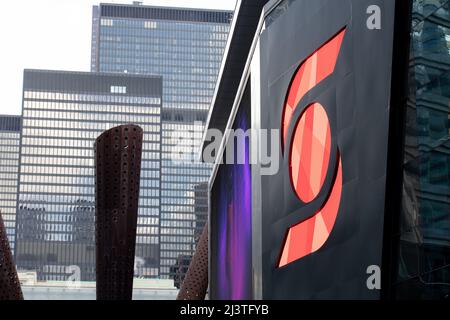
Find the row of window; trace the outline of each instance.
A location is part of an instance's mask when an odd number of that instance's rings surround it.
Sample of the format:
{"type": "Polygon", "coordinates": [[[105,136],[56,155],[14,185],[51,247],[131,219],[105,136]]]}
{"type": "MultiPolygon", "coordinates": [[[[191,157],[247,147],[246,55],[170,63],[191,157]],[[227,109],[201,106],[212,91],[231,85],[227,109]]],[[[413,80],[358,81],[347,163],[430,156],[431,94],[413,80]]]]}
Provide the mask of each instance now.
{"type": "Polygon", "coordinates": [[[202,61],[196,62],[185,61],[184,63],[180,63],[180,61],[174,59],[174,61],[168,60],[157,61],[156,59],[139,59],[134,56],[130,56],[127,54],[114,53],[116,54],[111,54],[111,58],[107,56],[101,56],[101,65],[105,67],[113,68],[113,70],[121,70],[125,67],[128,72],[133,72],[140,67],[146,69],[146,73],[157,74],[163,74],[163,82],[166,74],[193,74],[204,75],[213,77],[217,76],[217,70],[220,65],[220,62],[215,63],[202,61]]]}
{"type": "MultiPolygon", "coordinates": [[[[23,201],[19,200],[19,209],[25,219],[26,214],[31,214],[34,220],[41,220],[57,222],[70,222],[75,220],[77,213],[81,213],[93,211],[94,205],[84,205],[74,203],[75,196],[70,197],[71,201],[64,203],[58,203],[52,202],[56,196],[50,195],[46,197],[45,195],[39,195],[34,193],[32,194],[27,194],[31,197],[38,197],[47,200],[45,205],[39,202],[29,201],[23,201]],[[45,215],[41,214],[45,211],[45,215]]],[[[157,207],[151,208],[146,207],[147,199],[142,197],[139,203],[138,213],[139,219],[138,224],[151,225],[157,225],[159,220],[159,210],[157,207]]],[[[22,194],[21,197],[28,196],[26,194],[22,194]]],[[[63,196],[59,195],[56,197],[60,198],[63,196]]],[[[14,209],[15,207],[15,201],[14,203],[14,209]]]]}
{"type": "Polygon", "coordinates": [[[16,152],[18,149],[20,144],[20,140],[1,140],[0,138],[0,153],[9,152],[16,152]]]}
{"type": "MultiPolygon", "coordinates": [[[[1,181],[0,182],[0,193],[11,192],[15,192],[17,187],[17,178],[15,179],[3,179],[0,176],[1,181]]],[[[0,202],[1,200],[1,195],[0,197],[0,202]]],[[[1,208],[1,203],[0,205],[0,210],[1,208]]]]}
{"type": "Polygon", "coordinates": [[[152,115],[160,115],[160,107],[143,106],[109,105],[96,105],[58,102],[26,101],[23,117],[45,118],[90,120],[91,119],[102,119],[113,121],[126,116],[132,116],[138,119],[152,115]]]}
{"type": "MultiPolygon", "coordinates": [[[[205,104],[210,104],[211,102],[211,96],[198,96],[172,95],[164,95],[165,99],[165,103],[166,101],[168,102],[163,105],[167,107],[169,103],[171,103],[176,102],[180,104],[184,104],[185,105],[180,108],[186,108],[186,104],[192,103],[205,104]]],[[[207,110],[209,109],[201,108],[200,106],[193,109],[196,110],[207,110]]]]}
{"type": "MultiPolygon", "coordinates": [[[[166,135],[164,138],[164,146],[169,148],[184,147],[190,147],[190,151],[187,153],[194,153],[198,152],[198,147],[201,143],[202,139],[200,138],[194,138],[193,136],[198,134],[189,134],[189,132],[175,131],[169,131],[170,135],[166,135]]],[[[174,149],[174,152],[179,152],[183,150],[174,149]]],[[[163,151],[170,151],[170,149],[166,149],[163,151]]]]}
{"type": "MultiPolygon", "coordinates": [[[[19,192],[24,193],[33,193],[42,197],[45,195],[58,194],[68,194],[76,196],[77,195],[92,195],[96,192],[94,186],[90,185],[82,185],[74,184],[62,185],[64,184],[52,185],[39,183],[33,184],[25,183],[21,183],[19,187],[19,192]]],[[[151,188],[140,187],[140,193],[142,196],[139,200],[140,205],[151,206],[159,206],[159,191],[151,188]],[[155,198],[148,198],[150,197],[157,197],[155,198]]]]}
{"type": "Polygon", "coordinates": [[[26,204],[32,204],[35,209],[39,209],[43,210],[45,204],[53,202],[53,203],[74,204],[83,204],[90,205],[88,204],[95,205],[95,196],[93,195],[84,196],[80,195],[74,196],[60,195],[56,194],[52,195],[40,195],[32,193],[19,193],[19,202],[26,204]]]}
{"type": "Polygon", "coordinates": [[[13,167],[17,168],[18,164],[18,159],[1,159],[0,157],[0,165],[4,167],[13,167]]]}
{"type": "MultiPolygon", "coordinates": [[[[51,137],[69,139],[89,139],[93,141],[104,131],[116,126],[112,124],[107,124],[105,129],[93,130],[88,131],[80,129],[74,130],[73,128],[64,130],[62,129],[31,128],[23,128],[23,136],[38,137],[47,138],[51,137]]],[[[144,132],[155,133],[160,133],[160,125],[147,125],[145,126],[141,126],[144,132]]]]}
{"type": "Polygon", "coordinates": [[[75,166],[94,167],[94,158],[78,158],[68,157],[64,158],[60,157],[40,156],[41,157],[35,156],[28,156],[25,152],[22,158],[22,166],[27,165],[55,165],[71,167],[69,166],[75,166]]]}
{"type": "Polygon", "coordinates": [[[0,148],[0,164],[1,164],[3,160],[14,160],[18,161],[19,157],[18,153],[18,149],[17,147],[13,147],[11,148],[0,148]]]}
{"type": "Polygon", "coordinates": [[[204,124],[200,122],[194,122],[188,124],[182,123],[184,124],[164,123],[162,125],[163,137],[168,137],[179,136],[181,132],[183,132],[187,134],[196,138],[202,137],[204,128],[204,124]],[[175,131],[176,133],[175,134],[170,131],[175,131]]]}
{"type": "Polygon", "coordinates": [[[16,201],[17,196],[17,192],[12,192],[10,193],[4,193],[1,195],[1,199],[3,199],[0,201],[16,201]]]}
{"type": "Polygon", "coordinates": [[[164,182],[166,183],[162,183],[161,188],[162,191],[160,192],[166,192],[162,190],[164,190],[168,191],[172,190],[176,191],[181,190],[185,190],[184,193],[187,189],[188,191],[190,186],[192,190],[193,188],[193,187],[190,182],[188,184],[176,183],[168,183],[164,182]]]}
{"type": "Polygon", "coordinates": [[[167,213],[168,212],[175,214],[178,213],[189,213],[189,215],[188,214],[182,214],[183,219],[195,219],[195,215],[190,215],[194,211],[193,202],[192,204],[180,205],[161,205],[161,218],[166,218],[175,219],[175,216],[170,216],[172,215],[166,216],[162,215],[163,212],[167,213]]]}
{"type": "Polygon", "coordinates": [[[166,175],[163,175],[162,174],[161,179],[163,185],[166,182],[176,182],[174,183],[186,182],[192,184],[199,184],[204,182],[209,179],[209,176],[194,176],[196,175],[188,176],[166,175]]]}
{"type": "MultiPolygon", "coordinates": [[[[161,252],[161,258],[166,258],[160,260],[165,262],[161,262],[162,265],[166,265],[173,266],[176,262],[180,255],[181,254],[185,254],[185,255],[189,254],[192,255],[192,252],[184,251],[183,250],[175,251],[165,250],[161,252]]],[[[185,242],[187,243],[191,243],[192,245],[192,250],[193,248],[193,242],[185,242]]]]}
{"type": "MultiPolygon", "coordinates": [[[[164,55],[161,50],[159,51],[154,51],[154,46],[160,44],[164,46],[168,40],[164,39],[155,38],[147,39],[135,39],[125,38],[133,43],[127,44],[122,44],[122,37],[118,36],[104,36],[104,40],[108,42],[100,44],[103,51],[101,54],[102,57],[112,57],[114,54],[127,55],[131,57],[146,59],[153,59],[160,60],[164,59],[164,55]]],[[[221,61],[223,56],[223,48],[201,47],[193,47],[191,46],[181,49],[182,47],[177,46],[177,40],[172,40],[172,46],[168,46],[165,51],[166,55],[166,59],[179,59],[183,61],[199,61],[214,62],[221,61]]]]}
{"type": "MultiPolygon", "coordinates": [[[[74,175],[70,176],[58,175],[47,175],[25,174],[21,174],[20,179],[21,183],[32,184],[52,184],[65,185],[90,186],[94,186],[95,180],[94,176],[78,176],[74,175]]],[[[156,184],[157,180],[151,180],[154,179],[159,179],[159,173],[154,171],[147,175],[147,179],[143,179],[141,174],[141,180],[142,180],[140,184],[141,190],[145,190],[145,188],[156,187],[157,183],[156,184]]],[[[5,180],[4,179],[5,183],[0,185],[0,189],[6,186],[17,186],[17,179],[11,179],[9,180],[5,180]]],[[[159,192],[159,190],[155,190],[154,192],[159,192]]],[[[154,195],[152,194],[145,194],[148,195],[154,195]]]]}
{"type": "Polygon", "coordinates": [[[191,251],[192,249],[192,245],[190,244],[161,244],[161,246],[160,246],[162,250],[169,250],[186,251],[191,251]]]}
{"type": "MultiPolygon", "coordinates": [[[[0,195],[0,201],[2,206],[1,209],[2,216],[4,215],[8,215],[10,214],[15,215],[16,201],[14,200],[9,200],[4,198],[3,195],[0,195]]],[[[16,196],[16,191],[15,194],[16,196]]]]}
{"type": "MultiPolygon", "coordinates": [[[[77,211],[74,206],[54,205],[45,205],[45,213],[39,213],[40,211],[36,212],[30,210],[28,205],[20,205],[19,209],[21,213],[21,220],[25,221],[26,220],[31,217],[29,214],[31,212],[33,222],[34,221],[38,221],[60,223],[76,222],[75,212],[77,211]]],[[[51,224],[44,224],[47,225],[53,225],[51,224]]]]}
{"type": "Polygon", "coordinates": [[[116,49],[107,54],[103,54],[100,58],[102,63],[107,64],[119,64],[121,63],[139,65],[143,65],[157,74],[158,71],[162,72],[166,71],[168,72],[174,68],[186,68],[186,72],[197,70],[192,68],[202,68],[204,74],[216,74],[217,70],[220,66],[222,60],[212,60],[210,56],[204,60],[193,60],[188,57],[186,58],[178,54],[166,55],[164,58],[162,53],[156,52],[152,54],[142,55],[138,55],[125,50],[116,49]],[[209,69],[214,69],[212,73],[209,69]]]}
{"type": "Polygon", "coordinates": [[[162,228],[166,227],[177,228],[193,228],[192,221],[173,220],[164,220],[162,221],[161,222],[161,226],[162,228]]]}
{"type": "MultiPolygon", "coordinates": [[[[29,182],[48,181],[48,179],[58,179],[58,177],[66,177],[70,179],[79,179],[76,181],[91,181],[83,179],[93,179],[94,175],[94,169],[92,168],[76,167],[46,166],[35,166],[23,165],[21,168],[21,182],[29,182]]],[[[141,170],[141,187],[155,187],[159,188],[159,175],[156,166],[157,162],[149,162],[145,161],[152,170],[145,169],[141,170]]],[[[17,173],[11,176],[16,181],[17,173]]]]}
{"type": "MultiPolygon", "coordinates": [[[[228,32],[229,28],[229,24],[216,22],[211,22],[207,23],[203,22],[192,22],[180,20],[181,21],[176,21],[172,19],[168,19],[168,21],[161,19],[154,19],[150,20],[134,18],[133,19],[125,18],[113,18],[115,19],[103,17],[99,20],[112,20],[104,23],[110,26],[120,27],[127,28],[142,28],[149,24],[152,25],[151,23],[155,23],[154,25],[161,29],[166,30],[183,30],[186,32],[191,33],[200,32],[204,33],[219,32],[228,32]]],[[[216,14],[214,13],[208,13],[211,14],[216,14]]]]}
{"type": "MultiPolygon", "coordinates": [[[[172,156],[168,158],[175,161],[179,161],[184,159],[186,161],[190,161],[190,160],[195,158],[196,157],[192,158],[192,155],[196,155],[197,154],[197,150],[191,146],[182,146],[184,145],[171,146],[163,145],[161,149],[161,150],[167,157],[167,154],[171,155],[172,156]]],[[[166,157],[162,157],[165,159],[169,159],[166,157]]]]}
{"type": "Polygon", "coordinates": [[[155,235],[159,234],[159,228],[157,227],[152,227],[144,226],[146,227],[140,226],[138,226],[136,231],[137,235],[155,235]]]}
{"type": "Polygon", "coordinates": [[[137,235],[136,238],[136,244],[159,244],[159,238],[156,236],[145,235],[147,236],[140,235],[137,235]]]}
{"type": "Polygon", "coordinates": [[[5,131],[1,131],[0,129],[0,144],[4,144],[4,143],[8,144],[11,143],[13,144],[20,139],[20,134],[19,132],[5,131]]]}
{"type": "Polygon", "coordinates": [[[138,216],[137,224],[140,226],[144,226],[148,225],[153,226],[158,226],[159,224],[159,218],[151,217],[144,217],[138,216]]]}
{"type": "MultiPolygon", "coordinates": [[[[195,162],[191,163],[188,163],[184,164],[181,166],[182,168],[186,168],[186,170],[195,169],[204,169],[206,168],[211,169],[212,167],[212,165],[199,162],[195,162]]],[[[180,167],[179,165],[173,163],[172,161],[163,160],[161,161],[162,167],[180,167]]]]}
{"type": "Polygon", "coordinates": [[[161,228],[160,230],[160,234],[163,235],[172,235],[191,236],[193,235],[193,231],[192,229],[174,228],[161,228]]]}
{"type": "MultiPolygon", "coordinates": [[[[6,221],[5,217],[4,216],[8,215],[4,213],[3,212],[2,210],[2,214],[3,220],[4,218],[4,225],[7,230],[8,234],[14,234],[15,224],[15,220],[12,221],[6,221]]],[[[13,218],[15,219],[15,216],[12,216],[11,219],[13,218]]]]}
{"type": "Polygon", "coordinates": [[[184,196],[179,198],[177,197],[162,197],[161,200],[161,204],[174,205],[194,205],[195,203],[195,199],[189,197],[191,196],[187,195],[184,195],[184,196]]]}
{"type": "Polygon", "coordinates": [[[204,168],[200,169],[186,168],[175,167],[171,168],[164,167],[161,171],[162,174],[166,174],[171,175],[169,174],[184,175],[199,175],[209,177],[210,171],[209,169],[204,168]]]}
{"type": "MultiPolygon", "coordinates": [[[[75,157],[94,158],[94,147],[86,148],[74,148],[71,143],[69,147],[44,146],[36,147],[27,145],[29,144],[24,144],[22,150],[22,155],[30,155],[55,157],[60,156],[77,158],[75,157]]],[[[142,157],[144,162],[148,156],[153,158],[152,154],[159,150],[160,144],[148,143],[145,150],[143,150],[142,157]]],[[[146,168],[152,168],[157,166],[154,161],[150,164],[146,164],[146,168]]],[[[17,158],[15,161],[17,162],[17,158]]]]}
{"type": "Polygon", "coordinates": [[[175,31],[184,32],[188,34],[199,33],[228,33],[229,29],[229,24],[196,23],[192,23],[182,21],[178,22],[173,21],[167,22],[163,20],[154,20],[132,19],[122,19],[100,18],[100,26],[113,27],[119,28],[134,29],[158,29],[166,31],[174,30],[175,31]]]}
{"type": "Polygon", "coordinates": [[[161,104],[161,97],[130,96],[108,95],[99,95],[81,94],[69,93],[57,92],[35,91],[24,91],[24,100],[32,99],[53,100],[61,100],[77,102],[88,102],[93,103],[97,102],[110,103],[121,103],[134,104],[157,105],[161,104]]]}
{"type": "Polygon", "coordinates": [[[185,61],[201,61],[202,54],[206,61],[217,61],[222,60],[220,56],[223,52],[223,48],[225,45],[225,41],[212,41],[207,39],[203,40],[186,40],[171,38],[157,38],[125,37],[115,34],[109,35],[103,35],[100,45],[100,49],[102,49],[101,56],[112,56],[115,50],[119,50],[118,54],[132,56],[130,57],[154,58],[160,60],[164,57],[160,54],[164,51],[167,55],[167,59],[173,59],[175,54],[183,54],[185,61]],[[207,54],[212,56],[206,57],[207,54]],[[184,52],[181,48],[185,48],[184,52]]]}
{"type": "Polygon", "coordinates": [[[119,38],[121,42],[142,43],[150,43],[148,39],[161,39],[162,44],[171,44],[174,46],[181,46],[188,47],[190,43],[194,43],[199,46],[207,46],[213,43],[220,43],[223,48],[228,38],[228,33],[223,33],[197,32],[185,33],[181,30],[175,30],[171,31],[154,29],[152,30],[141,29],[115,28],[102,28],[100,35],[100,43],[108,40],[112,35],[115,39],[119,38]]]}
{"type": "MultiPolygon", "coordinates": [[[[48,147],[60,147],[64,146],[67,148],[76,148],[93,149],[94,141],[90,139],[69,139],[47,138],[35,138],[24,136],[22,142],[23,147],[31,146],[48,147]]],[[[153,143],[160,141],[160,134],[148,134],[144,132],[143,153],[148,152],[152,152],[149,150],[156,150],[160,143],[153,143]]],[[[145,154],[143,157],[145,161],[145,154]]]]}
{"type": "Polygon", "coordinates": [[[35,119],[25,118],[23,121],[25,128],[32,127],[37,127],[47,131],[55,129],[68,129],[91,130],[89,131],[97,130],[104,131],[124,123],[128,123],[132,122],[135,124],[140,126],[145,131],[147,128],[150,131],[156,131],[160,127],[157,125],[160,121],[160,117],[146,117],[146,121],[142,121],[144,119],[140,119],[141,121],[131,121],[134,119],[130,116],[131,117],[123,117],[123,119],[118,119],[114,122],[102,122],[103,119],[94,119],[97,117],[93,117],[93,120],[79,120],[75,119],[65,120],[44,120],[39,118],[35,119]],[[155,123],[152,125],[148,125],[148,123],[155,123]]]}
{"type": "Polygon", "coordinates": [[[21,173],[21,177],[26,177],[27,174],[40,175],[48,176],[59,175],[78,177],[88,176],[93,178],[94,174],[94,170],[93,166],[91,167],[60,167],[62,166],[57,167],[44,165],[45,166],[33,165],[24,165],[24,162],[22,160],[21,173]]]}
{"type": "Polygon", "coordinates": [[[14,174],[18,172],[18,166],[12,167],[7,167],[3,166],[5,167],[0,167],[0,173],[14,174]]]}

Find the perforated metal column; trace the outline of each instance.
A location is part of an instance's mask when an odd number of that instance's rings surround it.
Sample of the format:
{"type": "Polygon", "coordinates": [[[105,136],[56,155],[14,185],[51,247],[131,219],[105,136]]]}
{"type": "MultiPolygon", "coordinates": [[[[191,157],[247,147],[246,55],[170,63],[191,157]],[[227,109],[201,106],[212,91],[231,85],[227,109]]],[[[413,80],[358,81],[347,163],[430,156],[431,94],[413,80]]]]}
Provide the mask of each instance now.
{"type": "Polygon", "coordinates": [[[202,232],[202,234],[199,240],[196,251],[192,259],[184,281],[178,294],[177,300],[204,300],[205,298],[208,286],[208,228],[206,224],[202,232]]]}
{"type": "Polygon", "coordinates": [[[133,280],[139,191],[143,132],[140,127],[132,125],[125,125],[108,130],[98,137],[95,144],[96,190],[96,252],[97,300],[131,300],[133,280]]]}
{"type": "Polygon", "coordinates": [[[3,220],[0,211],[0,300],[23,300],[23,296],[14,261],[13,260],[12,255],[3,220]]]}

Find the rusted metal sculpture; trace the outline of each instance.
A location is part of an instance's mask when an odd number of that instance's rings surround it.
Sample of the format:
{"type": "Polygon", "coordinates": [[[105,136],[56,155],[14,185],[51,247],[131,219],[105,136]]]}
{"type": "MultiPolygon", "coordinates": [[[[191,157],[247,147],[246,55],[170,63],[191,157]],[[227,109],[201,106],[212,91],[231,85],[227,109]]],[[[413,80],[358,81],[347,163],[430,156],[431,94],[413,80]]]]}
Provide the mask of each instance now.
{"type": "Polygon", "coordinates": [[[23,296],[19,280],[14,261],[13,260],[11,251],[6,231],[2,217],[0,211],[0,300],[23,300],[23,296]]]}
{"type": "Polygon", "coordinates": [[[208,286],[208,228],[206,223],[198,243],[196,251],[193,257],[182,285],[177,297],[177,300],[204,300],[205,298],[208,286]]]}
{"type": "Polygon", "coordinates": [[[96,291],[98,300],[132,300],[132,294],[138,206],[143,133],[140,127],[133,125],[125,125],[108,130],[98,137],[95,143],[96,194],[96,291]]]}

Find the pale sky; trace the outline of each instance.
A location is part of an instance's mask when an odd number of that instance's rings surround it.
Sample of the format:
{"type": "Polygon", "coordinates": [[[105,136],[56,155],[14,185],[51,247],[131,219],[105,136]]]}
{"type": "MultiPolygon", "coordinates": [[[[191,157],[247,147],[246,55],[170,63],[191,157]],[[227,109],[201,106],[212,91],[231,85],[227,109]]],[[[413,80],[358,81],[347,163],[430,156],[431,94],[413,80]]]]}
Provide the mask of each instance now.
{"type": "MultiPolygon", "coordinates": [[[[132,0],[12,0],[3,2],[0,12],[0,114],[21,114],[23,69],[40,69],[82,71],[90,71],[90,54],[91,32],[92,6],[101,3],[118,3],[131,4],[132,0]]],[[[143,0],[143,5],[170,6],[234,10],[236,0],[143,0]]]]}

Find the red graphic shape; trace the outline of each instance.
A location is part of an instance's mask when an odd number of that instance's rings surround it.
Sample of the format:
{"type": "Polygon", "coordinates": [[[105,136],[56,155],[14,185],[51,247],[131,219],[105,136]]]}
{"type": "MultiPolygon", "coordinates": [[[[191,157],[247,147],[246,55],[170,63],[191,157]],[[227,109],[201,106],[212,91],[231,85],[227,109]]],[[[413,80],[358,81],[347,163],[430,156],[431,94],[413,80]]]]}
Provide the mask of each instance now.
{"type": "MultiPolygon", "coordinates": [[[[305,203],[311,202],[316,198],[323,186],[329,168],[331,141],[331,133],[329,120],[326,112],[322,105],[316,102],[306,107],[294,130],[289,155],[289,171],[292,185],[297,196],[305,203]]],[[[327,200],[320,210],[311,217],[289,228],[278,264],[279,268],[318,250],[325,244],[333,228],[339,209],[342,190],[342,161],[339,153],[338,160],[338,167],[332,189],[327,200]]],[[[346,30],[344,29],[307,58],[297,71],[289,88],[282,116],[282,145],[286,144],[287,134],[292,117],[302,98],[313,88],[334,72],[346,30]]]]}
{"type": "Polygon", "coordinates": [[[310,56],[301,66],[295,75],[288,92],[285,106],[284,107],[282,119],[283,142],[286,143],[288,129],[294,112],[299,102],[304,96],[309,91],[319,83],[334,72],[335,67],[342,43],[345,33],[345,29],[338,34],[310,56]]]}
{"type": "Polygon", "coordinates": [[[290,155],[290,174],[293,187],[297,195],[302,201],[306,203],[310,202],[316,198],[322,187],[327,173],[330,156],[331,140],[331,132],[327,114],[321,104],[316,103],[307,107],[295,129],[290,155]]]}
{"type": "Polygon", "coordinates": [[[324,245],[330,234],[335,222],[339,208],[342,190],[342,162],[339,155],[339,163],[336,178],[329,198],[321,210],[320,210],[310,218],[290,228],[282,252],[278,267],[282,267],[320,249],[324,245]]]}

